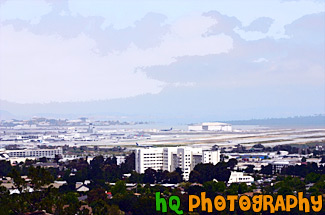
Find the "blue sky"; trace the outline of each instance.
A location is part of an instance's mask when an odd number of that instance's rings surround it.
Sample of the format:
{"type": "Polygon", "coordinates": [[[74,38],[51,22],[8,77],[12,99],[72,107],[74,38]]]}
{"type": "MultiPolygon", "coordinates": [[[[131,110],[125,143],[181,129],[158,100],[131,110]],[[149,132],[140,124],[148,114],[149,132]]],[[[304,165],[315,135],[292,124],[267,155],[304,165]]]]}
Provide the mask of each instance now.
{"type": "Polygon", "coordinates": [[[14,103],[23,109],[24,105],[35,104],[33,114],[42,112],[62,114],[76,113],[74,109],[68,108],[68,103],[84,104],[79,114],[113,113],[154,117],[175,116],[187,118],[219,120],[259,118],[317,114],[325,112],[325,44],[325,1],[283,1],[254,0],[248,1],[83,1],[78,0],[46,1],[39,0],[29,1],[7,1],[0,2],[0,109],[20,114],[19,108],[12,108],[14,103]],[[61,108],[52,108],[59,103],[61,108]],[[100,102],[99,106],[92,103],[100,102]]]}

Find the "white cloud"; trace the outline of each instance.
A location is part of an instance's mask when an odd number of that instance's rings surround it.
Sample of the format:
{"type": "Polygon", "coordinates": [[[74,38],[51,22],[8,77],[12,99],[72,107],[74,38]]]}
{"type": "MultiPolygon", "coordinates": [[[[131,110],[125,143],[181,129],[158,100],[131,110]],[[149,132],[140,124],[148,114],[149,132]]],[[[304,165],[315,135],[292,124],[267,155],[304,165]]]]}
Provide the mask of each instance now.
{"type": "Polygon", "coordinates": [[[249,25],[255,20],[262,17],[267,17],[274,20],[267,33],[253,32],[237,29],[236,31],[244,40],[255,40],[267,37],[272,37],[276,39],[283,38],[288,38],[285,34],[284,26],[290,24],[295,20],[300,18],[308,14],[317,13],[324,11],[324,1],[313,1],[309,0],[293,1],[274,0],[274,1],[267,0],[261,1],[252,0],[242,1],[235,0],[221,1],[215,1],[211,0],[205,1],[193,1],[189,0],[169,1],[121,1],[117,2],[113,1],[91,1],[69,0],[70,10],[75,14],[81,14],[85,16],[103,16],[106,20],[103,27],[112,25],[117,28],[124,28],[128,26],[132,26],[135,20],[139,19],[149,12],[161,13],[167,16],[166,23],[171,23],[185,15],[190,14],[194,12],[199,13],[204,13],[215,10],[227,16],[234,16],[241,22],[244,27],[249,25]]]}
{"type": "Polygon", "coordinates": [[[0,16],[2,21],[13,19],[19,19],[29,21],[33,24],[37,24],[39,21],[42,15],[44,15],[50,12],[51,11],[51,7],[49,4],[42,0],[25,1],[19,0],[11,0],[9,1],[5,1],[4,3],[0,4],[0,16]]]}
{"type": "Polygon", "coordinates": [[[170,84],[170,86],[177,87],[193,87],[197,84],[194,82],[184,82],[186,83],[180,82],[177,82],[170,84]]]}
{"type": "Polygon", "coordinates": [[[279,2],[267,1],[259,1],[254,7],[255,9],[250,14],[246,14],[247,17],[245,19],[245,14],[240,14],[242,15],[237,17],[243,22],[243,26],[247,26],[253,22],[256,19],[263,16],[271,18],[274,20],[267,33],[263,33],[255,31],[247,31],[238,28],[234,31],[239,34],[243,39],[248,40],[256,40],[268,37],[272,37],[276,39],[289,38],[285,33],[285,26],[290,24],[296,20],[306,15],[310,14],[323,12],[325,11],[324,2],[319,2],[302,0],[302,1],[279,2]]]}
{"type": "Polygon", "coordinates": [[[232,39],[224,35],[219,35],[207,37],[202,36],[214,22],[209,18],[199,16],[181,20],[173,25],[169,34],[165,36],[160,46],[143,50],[131,44],[125,52],[113,53],[103,56],[96,54],[96,42],[83,34],[73,39],[63,39],[58,36],[45,36],[35,35],[25,30],[17,32],[10,26],[2,27],[0,43],[2,47],[0,53],[0,89],[1,93],[0,98],[5,100],[19,102],[82,101],[128,97],[148,93],[159,93],[167,83],[151,79],[143,72],[142,68],[158,65],[167,65],[176,61],[178,57],[187,56],[201,56],[226,52],[232,48],[232,39]],[[186,32],[188,25],[197,19],[202,24],[197,28],[193,28],[190,32],[186,32]]]}
{"type": "Polygon", "coordinates": [[[257,63],[268,62],[269,60],[265,58],[259,58],[252,61],[255,63],[257,63]]]}

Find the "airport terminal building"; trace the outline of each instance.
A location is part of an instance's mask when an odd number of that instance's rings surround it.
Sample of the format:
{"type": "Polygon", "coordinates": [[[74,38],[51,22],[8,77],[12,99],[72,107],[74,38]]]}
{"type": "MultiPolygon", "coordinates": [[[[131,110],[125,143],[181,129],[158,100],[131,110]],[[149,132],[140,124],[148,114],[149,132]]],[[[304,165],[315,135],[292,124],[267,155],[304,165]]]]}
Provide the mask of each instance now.
{"type": "Polygon", "coordinates": [[[226,123],[214,122],[204,122],[206,123],[190,125],[188,127],[189,132],[190,131],[215,131],[228,132],[232,132],[232,125],[226,123]]]}

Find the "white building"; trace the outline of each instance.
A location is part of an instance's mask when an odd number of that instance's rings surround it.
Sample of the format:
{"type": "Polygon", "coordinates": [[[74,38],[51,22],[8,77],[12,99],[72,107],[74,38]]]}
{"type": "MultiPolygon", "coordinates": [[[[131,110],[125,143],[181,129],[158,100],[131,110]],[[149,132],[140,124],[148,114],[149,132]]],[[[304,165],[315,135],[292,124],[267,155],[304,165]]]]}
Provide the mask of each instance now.
{"type": "Polygon", "coordinates": [[[6,150],[5,153],[10,157],[42,157],[51,158],[55,158],[55,155],[62,155],[63,153],[63,151],[61,147],[54,149],[32,149],[14,150],[6,150]]]}
{"type": "Polygon", "coordinates": [[[205,123],[194,125],[190,125],[188,126],[188,130],[193,131],[219,131],[228,132],[232,132],[232,125],[226,123],[214,122],[205,122],[205,123]]]}
{"type": "Polygon", "coordinates": [[[116,156],[117,161],[117,165],[119,165],[125,162],[126,157],[124,156],[116,156]]]}
{"type": "Polygon", "coordinates": [[[175,170],[177,168],[181,168],[183,172],[183,178],[188,181],[190,173],[193,169],[198,163],[208,163],[217,164],[220,160],[220,151],[206,151],[201,148],[181,147],[167,147],[165,148],[146,148],[136,149],[135,156],[136,154],[136,171],[139,173],[144,173],[146,169],[150,168],[157,170],[166,170],[170,172],[175,170]]]}
{"type": "Polygon", "coordinates": [[[4,148],[0,148],[0,160],[8,160],[9,158],[9,156],[4,148]]]}
{"type": "Polygon", "coordinates": [[[203,158],[202,156],[203,160],[202,163],[207,163],[218,164],[216,163],[220,162],[220,151],[218,150],[215,150],[211,151],[203,151],[203,158]]]}
{"type": "Polygon", "coordinates": [[[244,173],[242,172],[231,172],[231,174],[228,181],[229,184],[234,183],[245,183],[250,184],[254,182],[254,178],[253,177],[248,175],[244,175],[244,173]]]}
{"type": "Polygon", "coordinates": [[[273,166],[272,170],[273,174],[277,173],[281,173],[282,169],[289,166],[290,165],[294,165],[289,163],[291,162],[284,160],[280,161],[275,161],[271,163],[273,166]]]}
{"type": "Polygon", "coordinates": [[[162,169],[163,169],[163,148],[145,148],[143,149],[137,149],[135,155],[137,156],[135,157],[136,163],[135,168],[138,173],[144,173],[145,170],[149,168],[157,170],[162,169]]]}
{"type": "Polygon", "coordinates": [[[77,192],[88,192],[90,189],[85,185],[83,184],[77,188],[76,189],[77,192]]]}

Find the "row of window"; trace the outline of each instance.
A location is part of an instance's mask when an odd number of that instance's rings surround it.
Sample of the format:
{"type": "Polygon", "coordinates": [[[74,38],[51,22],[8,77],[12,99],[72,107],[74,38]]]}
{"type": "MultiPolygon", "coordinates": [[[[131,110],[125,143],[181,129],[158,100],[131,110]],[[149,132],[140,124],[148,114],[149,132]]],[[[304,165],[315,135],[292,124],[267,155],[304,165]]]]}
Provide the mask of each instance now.
{"type": "Polygon", "coordinates": [[[151,159],[149,158],[154,159],[163,159],[163,157],[161,156],[156,156],[154,157],[144,157],[144,159],[151,159]]]}
{"type": "Polygon", "coordinates": [[[239,180],[250,180],[250,178],[248,177],[246,178],[239,178],[239,180]]]}
{"type": "Polygon", "coordinates": [[[56,151],[29,151],[13,152],[9,152],[9,156],[13,157],[18,156],[18,157],[29,156],[35,156],[52,155],[58,154],[62,153],[58,150],[54,150],[56,151]]]}

